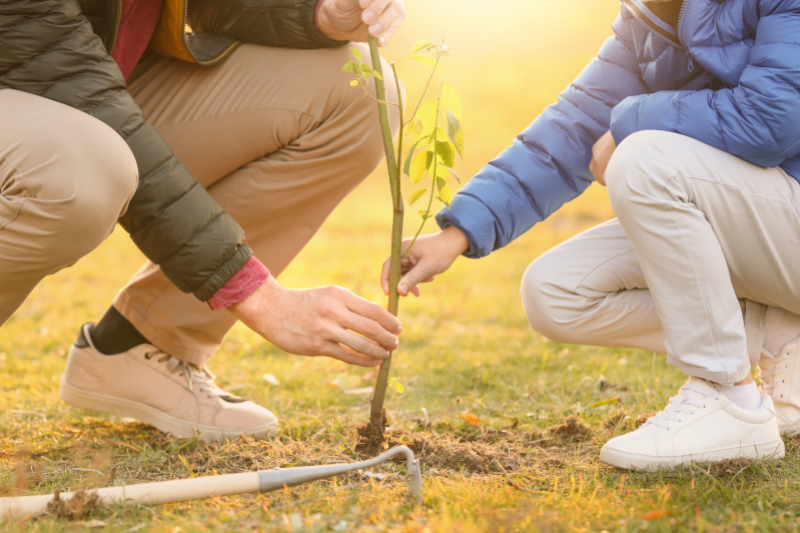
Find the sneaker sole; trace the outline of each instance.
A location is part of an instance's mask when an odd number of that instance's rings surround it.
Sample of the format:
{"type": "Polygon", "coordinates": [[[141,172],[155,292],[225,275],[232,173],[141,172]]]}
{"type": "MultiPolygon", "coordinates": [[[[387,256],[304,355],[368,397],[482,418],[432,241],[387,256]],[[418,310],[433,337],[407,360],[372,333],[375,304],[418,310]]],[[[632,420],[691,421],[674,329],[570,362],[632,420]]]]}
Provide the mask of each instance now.
{"type": "Polygon", "coordinates": [[[182,438],[192,438],[197,437],[203,440],[214,442],[222,442],[245,435],[251,436],[257,439],[262,439],[275,434],[278,428],[277,420],[264,425],[247,428],[229,428],[196,424],[182,420],[150,406],[141,403],[87,391],[71,386],[62,379],[60,386],[60,398],[68,404],[79,408],[131,418],[144,422],[163,432],[182,438]]]}
{"type": "Polygon", "coordinates": [[[691,455],[659,457],[631,454],[603,447],[600,453],[600,461],[613,466],[630,470],[656,471],[660,469],[669,469],[695,462],[714,462],[729,459],[744,458],[753,459],[770,458],[779,459],[785,457],[785,446],[782,440],[761,444],[746,448],[738,447],[719,450],[695,456],[691,455]]]}

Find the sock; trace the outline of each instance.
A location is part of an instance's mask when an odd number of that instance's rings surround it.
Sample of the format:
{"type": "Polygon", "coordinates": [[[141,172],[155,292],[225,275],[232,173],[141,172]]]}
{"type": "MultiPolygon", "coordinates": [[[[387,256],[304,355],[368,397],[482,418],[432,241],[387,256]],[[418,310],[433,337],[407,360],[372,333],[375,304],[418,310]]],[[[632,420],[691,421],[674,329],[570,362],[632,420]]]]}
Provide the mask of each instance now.
{"type": "Polygon", "coordinates": [[[762,399],[755,381],[744,385],[737,385],[730,387],[718,389],[719,391],[735,404],[740,407],[747,410],[754,410],[761,406],[762,399]]]}
{"type": "Polygon", "coordinates": [[[781,349],[790,342],[800,337],[800,316],[792,313],[780,308],[769,306],[765,315],[765,327],[766,335],[764,343],[764,347],[773,355],[778,355],[781,349]]]}
{"type": "Polygon", "coordinates": [[[94,345],[99,352],[105,355],[115,355],[129,350],[139,345],[149,343],[149,341],[123,316],[119,312],[115,307],[111,306],[102,318],[90,331],[91,338],[94,345]]]}

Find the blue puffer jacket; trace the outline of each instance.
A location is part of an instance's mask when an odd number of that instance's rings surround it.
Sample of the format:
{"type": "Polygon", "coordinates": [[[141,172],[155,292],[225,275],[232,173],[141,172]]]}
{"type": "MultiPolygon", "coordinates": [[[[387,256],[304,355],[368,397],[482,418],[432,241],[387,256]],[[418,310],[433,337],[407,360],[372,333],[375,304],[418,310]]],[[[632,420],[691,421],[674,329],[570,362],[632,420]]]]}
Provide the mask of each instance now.
{"type": "Polygon", "coordinates": [[[436,220],[442,228],[453,225],[465,232],[471,245],[465,256],[481,257],[503,247],[584,191],[594,179],[588,169],[594,143],[610,129],[618,145],[628,136],[640,130],[663,130],[684,134],[764,167],[780,167],[800,182],[800,0],[684,0],[676,29],[657,17],[642,0],[623,0],[621,14],[613,24],[614,36],[608,39],[596,58],[560,96],[558,103],[550,106],[504,151],[486,166],[457,194],[450,208],[439,213],[436,220]]]}

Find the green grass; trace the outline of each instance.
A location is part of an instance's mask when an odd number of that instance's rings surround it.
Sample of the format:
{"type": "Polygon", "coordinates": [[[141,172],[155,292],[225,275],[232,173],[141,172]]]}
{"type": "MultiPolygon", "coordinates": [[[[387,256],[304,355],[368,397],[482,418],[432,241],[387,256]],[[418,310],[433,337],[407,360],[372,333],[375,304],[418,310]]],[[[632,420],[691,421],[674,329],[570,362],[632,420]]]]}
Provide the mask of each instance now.
{"type": "MultiPolygon", "coordinates": [[[[400,302],[405,329],[393,373],[406,386],[404,395],[391,391],[388,400],[394,439],[416,447],[424,461],[424,505],[410,505],[401,464],[380,466],[384,480],[354,475],[277,492],[156,507],[102,509],[83,520],[103,520],[107,531],[382,531],[389,532],[460,531],[793,531],[799,529],[800,440],[787,440],[787,458],[779,462],[732,462],[653,473],[627,473],[598,463],[598,450],[612,435],[621,410],[633,418],[661,409],[685,379],[661,357],[646,352],[560,345],[530,331],[518,298],[518,283],[527,265],[541,253],[574,234],[612,217],[604,189],[596,187],[506,249],[479,261],[461,259],[419,298],[400,302]],[[573,414],[591,429],[578,439],[561,438],[555,427],[573,414]],[[600,376],[619,388],[599,389],[600,376]],[[478,425],[467,424],[464,414],[477,415],[478,425]],[[619,396],[619,404],[591,406],[619,396]]],[[[329,360],[288,356],[237,325],[210,366],[222,386],[269,407],[282,419],[282,434],[266,443],[240,439],[220,446],[169,438],[144,425],[67,407],[58,400],[58,384],[68,348],[82,322],[97,319],[143,258],[119,230],[93,254],[42,283],[0,334],[0,495],[49,493],[59,489],[91,487],[352,460],[356,426],[368,420],[368,398],[344,394],[328,385],[339,374],[360,387],[371,385],[372,374],[329,360]],[[262,375],[275,374],[281,385],[271,386],[262,375]]],[[[581,0],[552,3],[504,0],[488,13],[484,2],[447,0],[431,3],[408,1],[411,22],[385,56],[399,60],[411,42],[447,29],[460,51],[448,69],[449,80],[463,94],[469,150],[459,174],[469,176],[501,149],[576,75],[604,40],[618,4],[581,0]],[[506,9],[522,13],[508,21],[506,9]],[[479,21],[489,29],[475,36],[479,21]]],[[[344,202],[280,281],[291,288],[337,283],[379,303],[384,301],[376,280],[388,249],[390,217],[388,185],[381,169],[344,202]]],[[[39,520],[5,525],[8,531],[82,531],[86,526],[47,516],[39,520]]],[[[421,69],[401,61],[409,87],[416,87],[421,69]]],[[[409,232],[417,222],[409,216],[409,232]]]]}

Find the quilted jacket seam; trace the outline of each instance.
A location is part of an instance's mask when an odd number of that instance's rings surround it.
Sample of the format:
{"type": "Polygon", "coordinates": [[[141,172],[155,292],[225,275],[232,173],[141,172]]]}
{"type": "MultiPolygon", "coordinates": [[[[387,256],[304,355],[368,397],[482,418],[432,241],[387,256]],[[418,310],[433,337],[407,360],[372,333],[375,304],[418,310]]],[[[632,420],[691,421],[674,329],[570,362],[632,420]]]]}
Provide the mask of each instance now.
{"type": "MultiPolygon", "coordinates": [[[[107,89],[104,92],[110,93],[105,98],[93,106],[91,110],[86,112],[91,116],[95,116],[96,111],[107,103],[111,100],[118,96],[125,89],[118,88],[116,89],[107,89]]],[[[122,138],[126,141],[131,135],[122,138]]],[[[138,131],[141,127],[140,125],[136,131],[138,131]]]]}
{"type": "MultiPolygon", "coordinates": [[[[776,147],[780,150],[780,144],[772,129],[767,123],[764,123],[765,128],[769,133],[776,147]]],[[[749,91],[743,91],[751,110],[756,109],[750,100],[749,91]]],[[[779,153],[775,155],[780,155],[779,153]]]]}
{"type": "MultiPolygon", "coordinates": [[[[159,261],[159,264],[162,265],[170,263],[172,259],[176,257],[177,255],[191,244],[195,243],[200,235],[204,232],[223,215],[227,212],[224,211],[218,211],[199,229],[194,234],[191,239],[167,257],[159,261]]],[[[241,245],[237,241],[237,248],[241,245]]],[[[193,190],[194,186],[189,189],[189,190],[193,190]]],[[[163,209],[160,214],[163,214],[163,209]]],[[[227,260],[222,263],[223,265],[227,260]]],[[[215,272],[218,270],[218,267],[215,272]]]]}
{"type": "MultiPolygon", "coordinates": [[[[77,25],[77,26],[58,39],[49,46],[30,57],[21,61],[10,67],[5,71],[7,73],[17,69],[24,65],[27,66],[31,63],[41,60],[42,56],[48,54],[52,51],[64,41],[74,34],[76,32],[81,29],[82,25],[77,25]]],[[[40,21],[46,24],[51,24],[44,21],[40,21]]]]}
{"type": "MultiPolygon", "coordinates": [[[[535,201],[533,197],[526,189],[523,185],[523,181],[519,177],[498,165],[496,161],[491,161],[487,164],[509,176],[520,185],[520,188],[525,196],[529,201],[534,210],[541,219],[542,213],[535,201]]],[[[532,149],[523,139],[519,139],[528,150],[532,149]]]]}
{"type": "MultiPolygon", "coordinates": [[[[232,254],[227,258],[206,278],[195,287],[192,290],[193,294],[199,299],[204,302],[211,298],[225,283],[221,284],[212,292],[205,288],[221,270],[228,264],[235,260],[242,250],[247,257],[244,262],[252,256],[252,252],[246,242],[244,243],[237,243],[232,254]],[[202,289],[211,293],[207,298],[202,298],[196,294],[202,289]]],[[[221,216],[225,213],[220,213],[219,216],[221,216]]],[[[243,261],[242,266],[245,265],[243,261]]]]}
{"type": "MultiPolygon", "coordinates": [[[[46,97],[47,93],[51,91],[55,87],[61,83],[72,80],[75,78],[85,74],[88,71],[104,62],[104,58],[89,65],[88,65],[82,70],[60,78],[50,81],[48,88],[40,95],[46,97]]],[[[93,108],[99,106],[99,102],[97,105],[93,106],[93,108]]],[[[114,90],[112,89],[105,89],[108,90],[114,90]]]]}
{"type": "Polygon", "coordinates": [[[40,22],[47,23],[46,21],[40,20],[50,15],[55,11],[58,6],[54,6],[49,10],[43,13],[38,14],[34,16],[24,18],[19,22],[7,28],[0,29],[0,35],[8,32],[13,30],[18,27],[28,22],[40,22]]]}
{"type": "MultiPolygon", "coordinates": [[[[500,219],[497,217],[497,213],[494,212],[491,207],[487,204],[479,197],[472,194],[468,191],[464,191],[462,194],[467,197],[469,197],[479,202],[487,208],[487,209],[492,215],[497,222],[500,223],[500,219]]],[[[535,211],[537,209],[534,207],[535,211]]]]}
{"type": "MultiPolygon", "coordinates": [[[[564,169],[558,159],[553,157],[551,160],[552,163],[556,168],[562,181],[572,190],[577,193],[578,191],[574,184],[563,178],[566,174],[564,169]]],[[[532,146],[524,140],[524,137],[519,140],[531,151],[539,151],[538,149],[532,146]]],[[[521,179],[516,176],[514,176],[520,183],[524,183],[521,179]]],[[[527,194],[526,190],[526,195],[533,201],[532,195],[527,194]]],[[[537,213],[541,218],[542,213],[537,209],[537,213]]],[[[524,186],[522,190],[525,190],[524,186]]]]}

